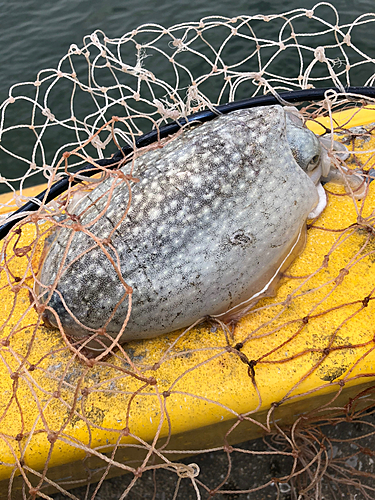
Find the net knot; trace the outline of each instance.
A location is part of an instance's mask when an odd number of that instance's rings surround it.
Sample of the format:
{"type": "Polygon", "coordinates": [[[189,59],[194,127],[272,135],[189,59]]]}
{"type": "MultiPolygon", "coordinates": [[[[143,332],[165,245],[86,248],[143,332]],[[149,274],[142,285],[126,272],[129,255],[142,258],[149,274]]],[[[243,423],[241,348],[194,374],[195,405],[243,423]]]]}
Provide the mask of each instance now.
{"type": "Polygon", "coordinates": [[[53,444],[57,441],[58,437],[58,433],[54,431],[50,431],[47,436],[47,440],[52,444],[53,444]]]}
{"type": "Polygon", "coordinates": [[[45,310],[46,309],[46,305],[44,304],[36,304],[35,307],[35,309],[38,314],[42,314],[45,310]]]}
{"type": "Polygon", "coordinates": [[[102,243],[104,246],[108,246],[111,245],[112,241],[110,237],[109,237],[102,239],[102,243]]]}
{"type": "Polygon", "coordinates": [[[141,477],[143,473],[143,469],[140,467],[138,468],[134,471],[134,477],[139,478],[141,477]]]}
{"type": "Polygon", "coordinates": [[[170,43],[170,47],[173,48],[173,47],[178,49],[179,50],[177,51],[186,50],[185,44],[184,43],[182,39],[175,39],[171,42],[170,43]]]}
{"type": "Polygon", "coordinates": [[[370,296],[366,296],[363,300],[362,302],[363,306],[363,307],[367,307],[371,298],[370,296]]]}
{"type": "Polygon", "coordinates": [[[198,101],[199,99],[199,94],[198,89],[195,82],[193,82],[191,86],[188,88],[187,92],[187,96],[190,101],[198,101]]]}
{"type": "Polygon", "coordinates": [[[344,36],[343,41],[344,43],[349,46],[351,45],[351,37],[349,33],[348,33],[344,36]]]}
{"type": "Polygon", "coordinates": [[[49,108],[45,108],[42,112],[42,115],[46,116],[50,121],[54,121],[55,120],[55,116],[51,111],[49,108]]]}
{"type": "Polygon", "coordinates": [[[101,48],[101,45],[98,37],[96,33],[95,32],[90,35],[90,38],[93,44],[98,47],[101,48]]]}
{"type": "Polygon", "coordinates": [[[324,47],[320,46],[314,50],[314,56],[318,61],[322,63],[327,61],[327,59],[325,55],[325,51],[324,47]]]}
{"type": "Polygon", "coordinates": [[[262,74],[262,72],[253,72],[255,73],[251,73],[251,77],[252,77],[254,81],[261,83],[265,82],[264,81],[262,74]]]}
{"type": "Polygon", "coordinates": [[[311,19],[314,15],[314,11],[312,10],[306,10],[305,14],[306,16],[307,17],[311,19]]]}
{"type": "Polygon", "coordinates": [[[175,465],[177,475],[181,478],[188,478],[192,479],[198,476],[200,472],[200,469],[198,465],[194,463],[192,463],[188,465],[178,464],[175,465]]]}
{"type": "Polygon", "coordinates": [[[98,136],[94,136],[91,140],[91,144],[97,149],[102,149],[104,150],[106,146],[105,145],[99,138],[98,136]]]}
{"type": "Polygon", "coordinates": [[[335,282],[337,285],[341,284],[345,277],[346,276],[350,273],[349,272],[346,268],[344,268],[340,270],[339,274],[336,279],[335,282]]]}
{"type": "Polygon", "coordinates": [[[72,226],[71,224],[71,229],[76,232],[78,232],[82,230],[82,225],[78,222],[73,222],[72,226]]]}
{"type": "Polygon", "coordinates": [[[289,306],[291,305],[293,298],[294,297],[290,294],[288,294],[286,298],[283,302],[283,305],[288,307],[289,306]]]}
{"type": "Polygon", "coordinates": [[[157,108],[158,113],[164,117],[162,118],[173,118],[171,119],[176,120],[179,118],[180,114],[176,109],[166,107],[160,100],[154,98],[153,102],[157,108]]]}

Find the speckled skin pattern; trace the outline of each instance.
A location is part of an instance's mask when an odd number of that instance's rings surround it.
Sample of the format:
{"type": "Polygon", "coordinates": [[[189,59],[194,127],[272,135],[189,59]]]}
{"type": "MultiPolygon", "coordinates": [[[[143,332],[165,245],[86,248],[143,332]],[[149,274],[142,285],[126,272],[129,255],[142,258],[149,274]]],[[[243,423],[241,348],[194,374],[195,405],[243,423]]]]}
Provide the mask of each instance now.
{"type": "MultiPolygon", "coordinates": [[[[318,196],[315,185],[294,159],[286,137],[286,113],[280,105],[263,108],[237,111],[185,132],[162,148],[146,153],[135,161],[133,176],[141,181],[132,185],[132,202],[128,215],[111,237],[111,241],[118,253],[123,279],[133,288],[131,317],[120,341],[149,338],[188,326],[203,316],[221,314],[256,294],[266,286],[294,245],[311,209],[317,204],[318,196]]],[[[96,329],[103,327],[116,305],[124,296],[125,290],[108,258],[90,237],[81,232],[75,232],[64,265],[65,272],[56,286],[67,306],[83,325],[96,329]],[[84,255],[72,263],[75,258],[85,251],[84,255]]],[[[128,189],[125,183],[115,188],[106,214],[88,228],[101,239],[105,239],[123,215],[128,202],[128,189]]],[[[42,267],[40,279],[44,286],[53,284],[72,230],[64,228],[55,231],[42,267]]],[[[113,178],[109,178],[92,191],[74,210],[83,225],[88,225],[105,207],[113,178]]],[[[91,333],[75,322],[55,291],[49,303],[58,314],[66,333],[78,337],[91,333]]],[[[105,330],[113,336],[120,331],[128,311],[128,300],[126,296],[105,330]]],[[[57,326],[53,314],[46,310],[45,317],[51,325],[57,326]]],[[[46,288],[37,287],[41,302],[45,300],[46,288]]],[[[128,173],[130,165],[124,165],[123,172],[128,173]]]]}

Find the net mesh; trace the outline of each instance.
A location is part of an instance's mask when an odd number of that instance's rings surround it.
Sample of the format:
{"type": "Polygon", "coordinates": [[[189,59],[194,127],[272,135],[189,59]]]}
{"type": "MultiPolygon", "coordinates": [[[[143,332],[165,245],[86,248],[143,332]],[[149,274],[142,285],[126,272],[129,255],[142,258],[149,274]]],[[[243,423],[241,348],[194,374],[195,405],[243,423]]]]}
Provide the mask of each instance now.
{"type": "MultiPolygon", "coordinates": [[[[145,24],[113,40],[99,30],[84,38],[82,47],[72,45],[56,67],[39,71],[34,82],[14,84],[1,108],[0,140],[1,188],[14,196],[2,203],[2,220],[28,200],[35,200],[41,208],[17,225],[2,242],[1,285],[3,312],[1,319],[0,483],[3,498],[108,498],[105,479],[123,474],[118,498],[146,498],[147,484],[153,484],[151,498],[313,498],[375,498],[373,464],[374,333],[372,328],[374,288],[374,195],[371,180],[374,159],[373,124],[348,128],[352,119],[374,102],[368,98],[359,99],[344,91],[350,85],[373,86],[375,58],[359,49],[363,34],[374,25],[375,14],[365,14],[343,25],[334,6],[322,2],[310,10],[298,9],[283,14],[264,16],[212,17],[167,28],[156,24],[145,24]],[[195,325],[185,331],[150,340],[121,345],[118,338],[93,358],[84,348],[89,339],[77,341],[42,323],[46,306],[35,291],[44,243],[52,229],[68,225],[76,232],[86,232],[105,254],[105,244],[72,216],[76,201],[109,176],[132,192],[134,160],[146,151],[136,149],[128,159],[126,173],[99,166],[94,160],[110,157],[120,146],[134,146],[137,137],[174,120],[231,101],[270,93],[330,86],[338,87],[317,104],[304,103],[299,107],[306,120],[326,119],[318,133],[331,132],[350,149],[346,167],[360,171],[365,181],[365,194],[357,201],[351,188],[327,184],[329,203],[322,217],[309,223],[306,249],[287,272],[276,297],[262,300],[233,330],[218,320],[195,325]],[[25,188],[45,181],[49,188],[64,175],[82,181],[48,204],[26,195],[25,188]],[[88,161],[102,172],[93,180],[76,171],[88,161]],[[334,111],[350,110],[346,123],[337,123],[334,111]],[[342,428],[344,443],[338,444],[332,428],[342,428]],[[239,446],[240,441],[261,436],[265,438],[239,446]],[[253,471],[254,459],[262,472],[257,477],[253,471]],[[216,473],[204,470],[211,459],[216,473]],[[239,479],[232,474],[241,467],[244,472],[239,479]]],[[[175,135],[144,149],[156,149],[182,134],[175,135]]],[[[111,263],[125,282],[114,256],[111,263]]],[[[92,332],[100,342],[106,332],[92,332]]],[[[97,218],[105,221],[105,209],[97,218]]],[[[64,271],[60,268],[54,287],[64,271]]],[[[126,297],[131,309],[131,292],[126,297]]]]}

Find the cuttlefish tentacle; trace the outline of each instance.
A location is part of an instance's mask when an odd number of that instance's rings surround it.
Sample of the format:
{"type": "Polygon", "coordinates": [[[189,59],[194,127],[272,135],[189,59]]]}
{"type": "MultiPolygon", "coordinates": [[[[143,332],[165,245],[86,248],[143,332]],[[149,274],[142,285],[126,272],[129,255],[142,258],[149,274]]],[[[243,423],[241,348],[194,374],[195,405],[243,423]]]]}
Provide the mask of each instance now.
{"type": "Polygon", "coordinates": [[[322,173],[321,182],[325,183],[330,182],[340,185],[344,185],[347,193],[354,196],[357,199],[361,199],[365,196],[367,188],[366,178],[362,174],[362,173],[348,168],[342,163],[349,158],[350,153],[345,145],[336,141],[335,142],[329,133],[328,135],[319,138],[322,145],[322,173]]]}

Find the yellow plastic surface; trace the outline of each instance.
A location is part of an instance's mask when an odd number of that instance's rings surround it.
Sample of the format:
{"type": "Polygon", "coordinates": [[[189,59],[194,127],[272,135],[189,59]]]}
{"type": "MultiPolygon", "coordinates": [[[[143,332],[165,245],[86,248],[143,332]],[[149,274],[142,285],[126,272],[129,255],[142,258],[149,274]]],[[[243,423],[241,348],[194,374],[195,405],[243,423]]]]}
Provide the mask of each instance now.
{"type": "MultiPolygon", "coordinates": [[[[337,112],[332,115],[332,124],[333,128],[340,127],[346,129],[369,124],[374,122],[375,110],[375,106],[369,105],[365,107],[358,107],[358,112],[353,112],[353,108],[342,110],[344,111],[337,112]]],[[[326,131],[325,127],[331,130],[331,120],[329,116],[323,117],[315,121],[307,120],[306,126],[316,134],[321,135],[326,131]],[[320,124],[324,126],[323,128],[320,124]]]]}
{"type": "MultiPolygon", "coordinates": [[[[354,229],[331,255],[326,267],[321,266],[338,233],[311,228],[305,250],[287,272],[294,276],[304,276],[319,270],[305,285],[303,279],[283,279],[276,297],[261,300],[264,309],[243,318],[235,329],[233,343],[244,342],[243,352],[249,360],[256,360],[255,377],[261,400],[254,387],[247,366],[236,353],[227,349],[224,333],[205,325],[195,328],[172,345],[179,334],[170,334],[152,340],[129,343],[125,348],[142,373],[143,380],[119,375],[119,370],[127,366],[120,354],[108,360],[108,365],[89,368],[79,361],[73,360],[58,331],[41,326],[35,329],[39,316],[30,306],[27,287],[34,286],[31,275],[22,285],[15,301],[9,286],[18,286],[2,271],[0,285],[0,323],[11,317],[0,336],[4,340],[15,326],[16,333],[0,347],[0,480],[4,493],[17,457],[25,450],[23,462],[33,470],[42,470],[50,452],[50,434],[60,429],[69,411],[61,400],[71,403],[77,389],[91,427],[75,418],[64,428],[49,457],[49,467],[58,479],[67,475],[79,478],[83,471],[79,462],[90,448],[103,446],[106,452],[118,439],[120,434],[106,430],[125,428],[130,394],[144,385],[144,381],[154,376],[158,385],[149,385],[145,394],[140,391],[130,409],[129,427],[132,434],[150,442],[156,433],[160,417],[160,399],[165,397],[173,434],[169,448],[189,451],[223,445],[223,436],[240,414],[253,412],[252,417],[263,423],[272,404],[290,397],[287,403],[277,407],[277,418],[284,423],[292,422],[301,414],[324,403],[341,387],[341,395],[335,404],[343,403],[375,379],[356,376],[375,373],[374,328],[375,301],[362,302],[372,291],[375,281],[375,261],[373,253],[362,258],[357,255],[369,235],[365,230],[354,229]],[[89,447],[81,449],[71,444],[76,439],[89,447]],[[93,391],[82,397],[82,389],[91,387],[93,391]],[[17,381],[17,401],[11,398],[17,381]],[[349,265],[350,271],[345,275],[339,271],[349,265]],[[161,366],[154,370],[153,365],[161,359],[161,366]],[[350,268],[353,256],[359,261],[350,268]],[[32,351],[27,351],[33,335],[32,351]],[[330,351],[323,351],[331,341],[330,351]],[[286,298],[293,295],[294,299],[289,303],[286,298]]],[[[356,208],[350,197],[329,195],[329,204],[317,224],[321,228],[345,228],[356,222],[356,208]]],[[[28,255],[18,257],[12,254],[15,237],[8,249],[8,266],[14,276],[22,276],[29,264],[28,255]]],[[[248,423],[229,436],[232,443],[259,436],[260,427],[248,423]]],[[[368,217],[375,208],[375,186],[372,182],[361,216],[368,217]]],[[[18,249],[35,239],[35,224],[24,225],[18,249]]],[[[126,448],[122,460],[136,458],[137,449],[126,448]]],[[[168,426],[165,420],[160,433],[161,438],[168,436],[168,426]]],[[[121,442],[137,442],[133,437],[124,435],[121,442]]],[[[371,150],[375,145],[374,138],[363,146],[371,150]]],[[[341,188],[327,185],[331,191],[343,192],[341,188]]],[[[95,457],[85,464],[95,466],[95,457]]],[[[375,122],[375,113],[371,110],[371,121],[375,122]]],[[[33,262],[37,262],[37,255],[32,255],[33,262]]],[[[375,250],[373,239],[369,246],[375,250]]]]}

